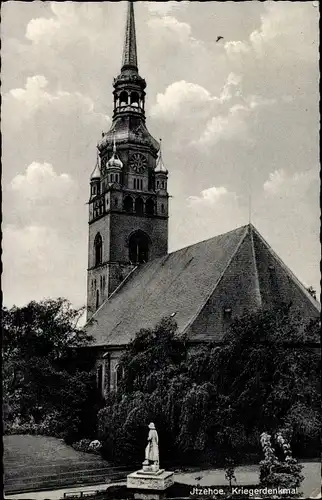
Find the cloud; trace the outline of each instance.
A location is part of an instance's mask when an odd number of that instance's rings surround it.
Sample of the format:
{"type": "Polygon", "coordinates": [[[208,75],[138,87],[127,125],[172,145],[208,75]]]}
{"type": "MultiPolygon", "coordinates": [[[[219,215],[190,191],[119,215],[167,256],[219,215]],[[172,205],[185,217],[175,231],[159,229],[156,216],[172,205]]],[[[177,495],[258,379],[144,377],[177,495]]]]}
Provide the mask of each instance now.
{"type": "Polygon", "coordinates": [[[83,268],[86,264],[86,253],[75,238],[71,238],[57,230],[48,227],[32,225],[21,228],[14,225],[8,225],[3,230],[3,286],[6,306],[9,307],[14,304],[22,305],[31,300],[41,300],[45,297],[52,297],[65,296],[71,299],[74,304],[78,306],[84,305],[85,273],[75,273],[75,267],[83,268]]]}
{"type": "Polygon", "coordinates": [[[296,172],[290,175],[283,169],[279,169],[269,174],[269,178],[265,182],[263,186],[264,191],[268,196],[291,197],[298,199],[306,193],[312,185],[316,188],[319,184],[318,169],[313,169],[302,172],[296,172]]]}
{"type": "Polygon", "coordinates": [[[230,141],[238,139],[239,140],[246,140],[248,135],[248,130],[246,122],[247,115],[249,114],[249,110],[246,106],[236,105],[231,107],[227,115],[226,116],[220,115],[212,117],[198,141],[193,141],[193,144],[202,146],[211,144],[212,146],[221,140],[230,141]]]}
{"type": "Polygon", "coordinates": [[[182,115],[189,115],[193,110],[197,112],[202,108],[206,109],[207,106],[213,99],[208,91],[200,85],[183,81],[175,82],[168,86],[163,94],[161,93],[157,94],[156,103],[151,109],[151,116],[159,118],[168,121],[172,121],[175,119],[182,118],[182,115]]]}
{"type": "MultiPolygon", "coordinates": [[[[170,246],[182,246],[219,233],[248,222],[246,197],[252,177],[255,224],[284,260],[310,284],[319,281],[319,257],[317,181],[309,182],[299,175],[318,165],[318,81],[318,10],[308,2],[186,2],[136,2],[135,9],[140,73],[147,79],[147,104],[152,116],[147,118],[147,125],[153,136],[163,138],[165,162],[169,171],[169,187],[171,195],[170,246]],[[216,35],[224,35],[224,40],[215,44],[216,35]],[[279,172],[272,180],[269,175],[275,171],[279,172]]],[[[96,144],[103,130],[108,129],[113,106],[112,81],[120,70],[126,2],[87,3],[83,2],[5,2],[2,11],[2,87],[3,95],[2,118],[4,210],[4,223],[20,231],[19,244],[28,239],[26,227],[47,228],[49,245],[44,251],[49,260],[58,247],[64,256],[64,238],[71,248],[77,240],[80,253],[86,257],[88,180],[96,159],[96,144]],[[26,166],[35,163],[53,165],[53,179],[46,172],[46,181],[57,195],[40,198],[42,190],[27,197],[11,187],[12,179],[18,175],[28,178],[26,166]],[[61,178],[62,173],[68,174],[74,184],[65,184],[61,178]],[[49,232],[58,236],[50,240],[49,232]]],[[[6,297],[14,289],[19,296],[21,288],[32,298],[34,289],[31,280],[22,283],[17,275],[6,288],[6,297]]],[[[86,258],[83,262],[75,261],[74,276],[86,277],[86,258]]],[[[42,284],[45,293],[56,280],[57,271],[42,284]]],[[[66,259],[56,264],[64,269],[69,266],[69,253],[67,249],[66,259]]],[[[60,286],[63,294],[67,286],[63,275],[60,286]]],[[[30,187],[25,178],[22,188],[27,192],[30,187]]],[[[44,232],[38,235],[47,239],[44,232]]]]}
{"type": "Polygon", "coordinates": [[[58,198],[63,199],[71,194],[75,188],[75,184],[68,173],[57,174],[51,164],[47,163],[32,162],[27,168],[25,174],[20,174],[14,177],[10,183],[10,187],[12,191],[16,192],[18,196],[34,202],[38,200],[45,200],[46,203],[53,198],[58,198]]]}
{"type": "Polygon", "coordinates": [[[171,241],[171,250],[183,247],[228,231],[246,223],[247,212],[237,194],[224,186],[213,186],[203,190],[197,195],[191,195],[187,199],[172,204],[172,218],[170,221],[170,227],[172,236],[171,241]],[[193,226],[194,230],[190,231],[193,226]]]}
{"type": "Polygon", "coordinates": [[[168,1],[166,2],[148,2],[147,7],[150,13],[155,14],[161,16],[165,16],[171,12],[186,8],[189,3],[188,1],[168,1]]]}
{"type": "Polygon", "coordinates": [[[53,112],[59,112],[60,117],[65,115],[69,116],[73,113],[81,114],[84,116],[96,115],[106,126],[110,125],[111,121],[109,117],[95,111],[94,103],[91,98],[83,95],[79,92],[69,92],[58,90],[51,92],[48,91],[49,83],[45,76],[41,75],[36,75],[27,78],[26,83],[24,88],[19,88],[11,89],[8,93],[4,95],[4,109],[3,114],[6,120],[17,126],[21,123],[21,119],[29,119],[31,115],[35,115],[39,110],[44,112],[48,111],[52,115],[53,112]],[[11,114],[15,114],[14,115],[10,121],[11,114]]]}
{"type": "Polygon", "coordinates": [[[214,187],[208,188],[202,191],[200,196],[191,196],[188,198],[190,205],[194,206],[197,204],[214,204],[216,203],[225,196],[233,196],[233,198],[237,198],[235,193],[229,193],[225,187],[221,186],[219,187],[214,187]]]}
{"type": "Polygon", "coordinates": [[[4,221],[6,225],[13,225],[21,228],[29,226],[31,220],[35,226],[55,228],[70,234],[77,233],[79,224],[75,219],[75,206],[80,205],[77,210],[84,218],[83,224],[85,223],[86,213],[84,209],[84,203],[81,203],[79,187],[70,174],[64,173],[58,174],[52,165],[46,162],[42,163],[36,162],[32,162],[26,169],[24,173],[16,175],[5,188],[4,193],[4,221]],[[6,206],[14,206],[14,210],[6,210],[6,206]]]}
{"type": "Polygon", "coordinates": [[[149,19],[148,24],[149,28],[157,33],[162,31],[163,37],[163,41],[169,42],[170,41],[178,42],[182,44],[186,42],[196,42],[196,40],[191,37],[191,27],[188,23],[182,22],[171,16],[166,16],[161,18],[155,17],[149,19]]]}

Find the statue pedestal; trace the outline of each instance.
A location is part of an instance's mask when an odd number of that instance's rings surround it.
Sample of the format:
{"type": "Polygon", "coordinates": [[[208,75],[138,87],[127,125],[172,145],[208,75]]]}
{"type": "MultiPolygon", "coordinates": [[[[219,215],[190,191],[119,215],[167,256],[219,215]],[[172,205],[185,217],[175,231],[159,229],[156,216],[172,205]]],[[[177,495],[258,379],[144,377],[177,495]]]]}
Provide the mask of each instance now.
{"type": "Polygon", "coordinates": [[[153,466],[148,466],[144,465],[142,469],[132,473],[127,476],[127,488],[133,489],[135,499],[140,500],[155,500],[165,498],[165,490],[171,486],[174,482],[174,473],[163,469],[153,470],[153,466]]]}

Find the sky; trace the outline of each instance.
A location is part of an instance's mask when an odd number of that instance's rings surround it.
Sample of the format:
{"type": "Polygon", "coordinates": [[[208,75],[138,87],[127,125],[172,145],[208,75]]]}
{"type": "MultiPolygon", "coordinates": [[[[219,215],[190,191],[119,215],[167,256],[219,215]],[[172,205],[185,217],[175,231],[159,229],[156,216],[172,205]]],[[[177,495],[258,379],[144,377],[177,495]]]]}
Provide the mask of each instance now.
{"type": "MultiPolygon", "coordinates": [[[[244,225],[250,220],[286,264],[304,284],[320,291],[319,194],[319,97],[318,36],[319,10],[317,2],[258,1],[240,2],[146,2],[135,2],[139,72],[147,81],[147,127],[155,138],[162,138],[164,162],[169,171],[170,212],[169,231],[169,247],[171,251],[244,225]]],[[[67,297],[76,308],[86,304],[89,177],[96,163],[96,144],[110,126],[113,105],[112,81],[120,72],[127,2],[29,2],[9,1],[2,4],[2,98],[3,270],[2,283],[4,304],[9,307],[48,297],[67,297]]]]}

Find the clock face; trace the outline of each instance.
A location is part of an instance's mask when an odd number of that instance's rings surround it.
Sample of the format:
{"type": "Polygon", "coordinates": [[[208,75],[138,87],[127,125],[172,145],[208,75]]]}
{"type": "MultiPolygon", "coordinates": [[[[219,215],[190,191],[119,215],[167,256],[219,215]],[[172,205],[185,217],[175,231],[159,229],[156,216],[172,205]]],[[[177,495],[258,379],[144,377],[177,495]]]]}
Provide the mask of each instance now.
{"type": "Polygon", "coordinates": [[[131,156],[130,161],[130,165],[133,170],[137,173],[143,173],[147,165],[147,159],[143,154],[139,153],[133,153],[131,156]]]}

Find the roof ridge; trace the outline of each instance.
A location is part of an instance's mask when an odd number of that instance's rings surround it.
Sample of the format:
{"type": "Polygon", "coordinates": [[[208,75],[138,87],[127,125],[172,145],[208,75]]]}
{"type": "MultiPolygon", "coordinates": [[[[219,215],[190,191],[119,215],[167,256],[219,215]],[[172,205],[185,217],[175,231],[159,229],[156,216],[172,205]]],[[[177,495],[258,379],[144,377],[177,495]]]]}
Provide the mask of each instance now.
{"type": "Polygon", "coordinates": [[[312,305],[313,305],[319,310],[321,309],[321,305],[318,301],[314,299],[303,284],[283,261],[259,232],[251,223],[250,225],[252,231],[258,236],[260,240],[271,254],[278,262],[289,277],[297,284],[304,295],[308,298],[312,305]]]}
{"type": "Polygon", "coordinates": [[[257,263],[256,254],[254,245],[253,234],[253,229],[252,224],[249,224],[249,230],[251,245],[251,250],[253,261],[256,286],[255,294],[257,294],[260,307],[262,306],[262,301],[261,290],[259,280],[258,270],[257,263]]]}
{"type": "MultiPolygon", "coordinates": [[[[219,284],[224,276],[232,261],[246,237],[249,232],[249,225],[245,225],[247,226],[242,226],[238,229],[244,228],[245,230],[238,243],[237,244],[235,249],[228,261],[228,262],[218,279],[212,288],[211,292],[209,293],[207,297],[204,301],[202,306],[199,307],[197,311],[194,315],[188,322],[182,331],[182,334],[186,333],[186,331],[191,325],[199,315],[206,305],[219,284]]],[[[229,231],[232,232],[234,231],[229,231]]],[[[226,233],[227,234],[230,232],[226,233]]]]}
{"type": "Polygon", "coordinates": [[[178,249],[168,253],[167,255],[171,255],[177,252],[193,247],[211,240],[213,240],[222,236],[226,236],[239,230],[245,229],[249,227],[250,225],[248,224],[246,225],[240,226],[232,230],[213,236],[209,238],[206,238],[202,240],[183,247],[179,248],[178,249]]]}

